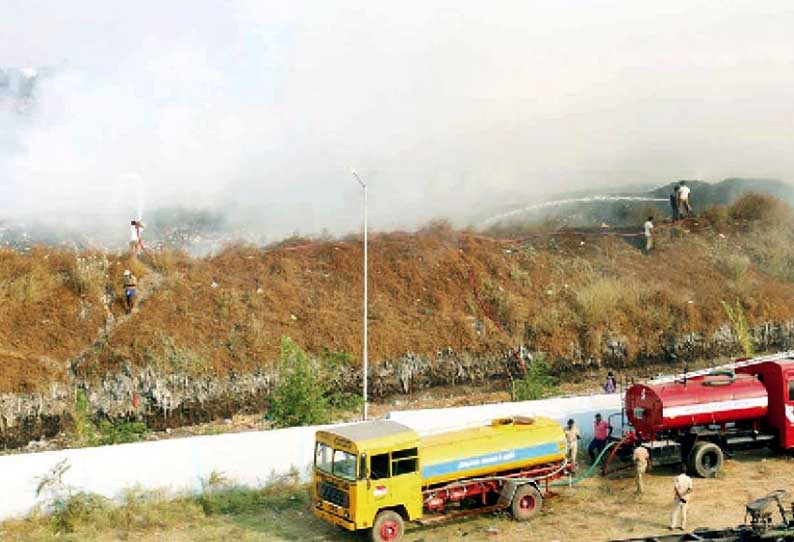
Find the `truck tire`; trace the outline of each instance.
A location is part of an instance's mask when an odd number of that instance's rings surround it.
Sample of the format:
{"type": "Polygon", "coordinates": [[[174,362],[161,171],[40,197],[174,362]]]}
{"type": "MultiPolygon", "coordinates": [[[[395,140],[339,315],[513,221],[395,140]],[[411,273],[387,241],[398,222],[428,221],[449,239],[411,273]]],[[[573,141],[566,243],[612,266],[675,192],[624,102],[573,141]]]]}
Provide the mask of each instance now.
{"type": "Polygon", "coordinates": [[[529,521],[539,513],[541,509],[543,500],[541,493],[530,483],[519,486],[516,490],[511,505],[511,513],[515,520],[520,522],[529,521]]]}
{"type": "Polygon", "coordinates": [[[714,477],[718,471],[722,468],[724,460],[724,455],[722,449],[715,444],[710,442],[700,441],[694,445],[689,455],[688,462],[688,467],[691,472],[701,477],[705,478],[714,477]]]}
{"type": "Polygon", "coordinates": [[[404,522],[402,517],[397,513],[391,510],[383,510],[378,513],[373,524],[370,534],[370,540],[373,542],[401,542],[404,532],[404,522]]]}

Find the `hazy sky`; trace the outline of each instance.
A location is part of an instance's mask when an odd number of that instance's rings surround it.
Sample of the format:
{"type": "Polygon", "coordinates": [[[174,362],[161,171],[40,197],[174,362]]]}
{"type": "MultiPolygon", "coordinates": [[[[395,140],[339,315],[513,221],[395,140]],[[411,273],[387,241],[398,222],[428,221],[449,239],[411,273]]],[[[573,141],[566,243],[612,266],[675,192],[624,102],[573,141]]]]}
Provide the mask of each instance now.
{"type": "Polygon", "coordinates": [[[138,210],[177,203],[228,207],[237,218],[275,235],[292,232],[347,231],[359,226],[360,192],[350,172],[354,167],[371,185],[371,221],[375,228],[410,226],[436,216],[466,217],[484,201],[521,199],[589,186],[693,178],[715,180],[729,176],[794,177],[794,3],[789,1],[679,2],[610,1],[576,2],[265,2],[257,0],[137,2],[0,0],[0,66],[52,66],[58,74],[40,84],[38,104],[27,117],[0,111],[0,217],[16,213],[129,216],[138,210]]]}

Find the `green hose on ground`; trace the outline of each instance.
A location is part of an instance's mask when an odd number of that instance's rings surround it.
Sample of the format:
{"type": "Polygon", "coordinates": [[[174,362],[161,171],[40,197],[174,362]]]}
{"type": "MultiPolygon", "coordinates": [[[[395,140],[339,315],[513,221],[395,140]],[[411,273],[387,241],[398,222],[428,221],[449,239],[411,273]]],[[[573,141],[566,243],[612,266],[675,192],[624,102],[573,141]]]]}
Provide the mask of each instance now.
{"type": "Polygon", "coordinates": [[[582,474],[572,480],[559,480],[550,484],[550,485],[555,487],[573,485],[589,477],[600,463],[608,451],[618,443],[613,441],[606,445],[605,447],[596,458],[595,462],[582,474]]]}

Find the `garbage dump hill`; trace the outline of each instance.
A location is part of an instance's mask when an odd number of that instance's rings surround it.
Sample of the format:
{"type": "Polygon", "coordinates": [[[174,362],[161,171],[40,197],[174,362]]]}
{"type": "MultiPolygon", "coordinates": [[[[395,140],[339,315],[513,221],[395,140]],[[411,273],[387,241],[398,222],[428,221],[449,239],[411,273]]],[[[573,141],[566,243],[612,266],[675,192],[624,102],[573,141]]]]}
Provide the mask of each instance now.
{"type": "MultiPolygon", "coordinates": [[[[755,351],[791,347],[794,342],[794,249],[790,208],[769,196],[747,195],[730,207],[715,207],[675,225],[657,219],[654,251],[643,255],[639,228],[618,231],[603,227],[573,231],[519,228],[513,236],[502,224],[499,237],[453,229],[441,221],[415,232],[383,233],[370,237],[370,329],[371,393],[376,397],[440,385],[507,379],[521,369],[514,352],[543,356],[556,372],[575,371],[595,366],[626,367],[653,362],[675,363],[722,354],[740,354],[739,338],[724,305],[743,313],[755,351]]],[[[155,251],[132,260],[127,255],[101,252],[77,252],[41,247],[26,252],[0,251],[0,446],[20,446],[37,437],[56,434],[72,422],[77,389],[101,416],[144,419],[153,428],[186,424],[243,411],[265,411],[277,372],[280,338],[287,335],[310,354],[344,353],[333,375],[336,389],[359,391],[363,281],[361,240],[323,241],[294,239],[275,247],[230,246],[213,257],[193,258],[173,250],[155,251]],[[139,278],[139,300],[132,314],[125,314],[121,273],[128,268],[139,278]]]]}

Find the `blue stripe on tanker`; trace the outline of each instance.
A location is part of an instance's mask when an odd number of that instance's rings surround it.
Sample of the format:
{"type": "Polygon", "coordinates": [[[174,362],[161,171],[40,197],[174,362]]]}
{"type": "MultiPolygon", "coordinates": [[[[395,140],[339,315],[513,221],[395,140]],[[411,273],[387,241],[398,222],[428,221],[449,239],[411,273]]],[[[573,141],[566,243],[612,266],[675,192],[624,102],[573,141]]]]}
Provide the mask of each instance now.
{"type": "Polygon", "coordinates": [[[560,453],[560,442],[552,442],[534,446],[491,453],[426,466],[422,468],[422,477],[425,479],[457,472],[461,472],[484,467],[517,462],[560,453]]]}

